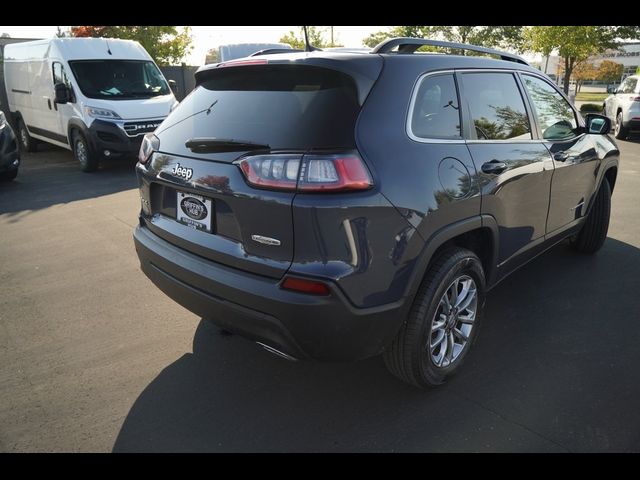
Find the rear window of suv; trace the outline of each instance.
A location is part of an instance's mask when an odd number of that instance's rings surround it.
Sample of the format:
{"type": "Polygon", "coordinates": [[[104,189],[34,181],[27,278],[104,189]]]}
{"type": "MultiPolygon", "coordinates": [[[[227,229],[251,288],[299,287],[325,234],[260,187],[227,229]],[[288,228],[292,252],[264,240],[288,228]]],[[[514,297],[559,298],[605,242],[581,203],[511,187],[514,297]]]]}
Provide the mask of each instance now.
{"type": "Polygon", "coordinates": [[[357,88],[352,78],[348,75],[338,71],[318,67],[294,65],[259,65],[253,66],[224,67],[210,72],[210,77],[204,80],[167,119],[160,133],[173,127],[172,135],[182,138],[209,137],[238,140],[267,145],[274,149],[308,150],[314,148],[353,148],[355,144],[355,123],[360,110],[357,88]]]}

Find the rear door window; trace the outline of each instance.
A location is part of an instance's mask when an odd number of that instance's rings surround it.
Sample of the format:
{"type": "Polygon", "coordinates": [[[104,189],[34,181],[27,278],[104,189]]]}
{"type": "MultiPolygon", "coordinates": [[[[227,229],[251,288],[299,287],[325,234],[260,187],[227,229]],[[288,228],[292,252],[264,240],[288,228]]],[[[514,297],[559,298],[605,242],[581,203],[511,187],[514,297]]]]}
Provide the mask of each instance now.
{"type": "Polygon", "coordinates": [[[471,134],[472,139],[485,140],[528,140],[532,139],[531,127],[523,99],[513,74],[505,73],[483,72],[479,73],[465,73],[461,75],[463,86],[464,97],[468,105],[473,126],[471,134]]]}

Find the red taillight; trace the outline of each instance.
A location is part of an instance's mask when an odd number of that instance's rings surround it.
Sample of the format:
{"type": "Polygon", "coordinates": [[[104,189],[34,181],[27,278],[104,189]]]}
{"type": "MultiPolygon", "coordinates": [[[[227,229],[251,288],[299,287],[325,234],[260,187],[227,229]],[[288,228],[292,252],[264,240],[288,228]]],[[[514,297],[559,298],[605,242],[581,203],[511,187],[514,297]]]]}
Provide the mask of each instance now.
{"type": "Polygon", "coordinates": [[[635,102],[640,102],[640,96],[638,97],[636,97],[631,100],[635,102]]]}
{"type": "Polygon", "coordinates": [[[330,295],[330,290],[328,285],[323,282],[314,280],[292,277],[286,277],[281,286],[282,289],[291,290],[308,294],[323,295],[330,295]]]}
{"type": "Polygon", "coordinates": [[[153,152],[159,150],[160,141],[155,135],[151,133],[147,133],[144,137],[142,142],[140,148],[138,156],[138,161],[142,164],[146,164],[150,158],[153,152]]]}
{"type": "Polygon", "coordinates": [[[364,190],[372,187],[372,181],[369,173],[361,158],[355,153],[348,154],[306,155],[302,156],[298,155],[279,154],[250,156],[242,159],[238,163],[248,183],[254,187],[269,189],[298,191],[308,193],[335,192],[364,190]]]}
{"type": "Polygon", "coordinates": [[[350,155],[309,155],[304,157],[303,166],[300,173],[298,187],[298,191],[311,192],[340,191],[362,190],[370,188],[372,184],[370,176],[363,162],[359,156],[352,154],[350,155]]]}
{"type": "Polygon", "coordinates": [[[301,155],[287,155],[275,154],[273,155],[259,155],[244,158],[238,163],[248,183],[253,186],[266,189],[285,190],[296,190],[299,168],[301,159],[301,155]]]}

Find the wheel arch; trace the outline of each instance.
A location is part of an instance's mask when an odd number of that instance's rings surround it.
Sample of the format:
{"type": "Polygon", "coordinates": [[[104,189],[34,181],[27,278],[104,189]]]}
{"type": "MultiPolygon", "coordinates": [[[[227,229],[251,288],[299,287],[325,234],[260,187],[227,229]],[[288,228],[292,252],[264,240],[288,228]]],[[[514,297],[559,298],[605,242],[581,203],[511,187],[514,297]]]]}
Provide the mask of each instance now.
{"type": "Polygon", "coordinates": [[[67,126],[67,137],[69,144],[73,150],[73,132],[76,130],[83,134],[86,140],[90,141],[87,128],[82,121],[76,118],[71,118],[67,126]]]}
{"type": "Polygon", "coordinates": [[[466,248],[474,252],[480,258],[484,270],[487,288],[493,284],[498,248],[498,228],[497,223],[491,215],[479,215],[449,225],[434,233],[426,242],[410,281],[407,296],[412,299],[416,294],[431,265],[440,254],[452,246],[466,248]]]}

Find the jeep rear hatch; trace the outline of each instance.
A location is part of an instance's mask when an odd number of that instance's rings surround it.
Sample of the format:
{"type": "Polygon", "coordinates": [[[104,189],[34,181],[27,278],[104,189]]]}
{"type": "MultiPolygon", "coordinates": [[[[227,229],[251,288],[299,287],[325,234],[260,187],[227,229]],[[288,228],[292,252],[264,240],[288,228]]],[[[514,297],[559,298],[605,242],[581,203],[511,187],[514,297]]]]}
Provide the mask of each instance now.
{"type": "MultiPolygon", "coordinates": [[[[143,197],[147,187],[150,203],[144,221],[157,235],[186,250],[226,265],[279,279],[290,265],[294,253],[291,204],[297,192],[347,191],[370,188],[371,178],[356,149],[355,126],[362,102],[375,80],[357,71],[350,74],[340,70],[340,66],[354,67],[345,61],[330,62],[326,59],[315,59],[315,65],[305,61],[264,62],[216,68],[199,72],[197,87],[165,121],[156,133],[160,143],[147,166],[150,174],[143,179],[143,197]]],[[[378,76],[381,67],[379,58],[373,56],[369,60],[369,76],[378,76]]]]}

